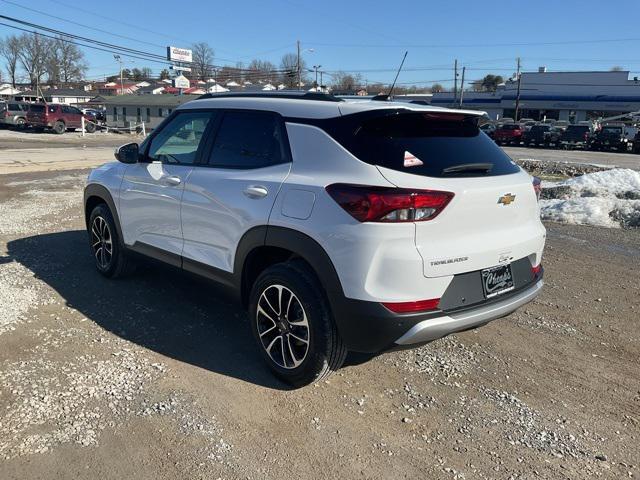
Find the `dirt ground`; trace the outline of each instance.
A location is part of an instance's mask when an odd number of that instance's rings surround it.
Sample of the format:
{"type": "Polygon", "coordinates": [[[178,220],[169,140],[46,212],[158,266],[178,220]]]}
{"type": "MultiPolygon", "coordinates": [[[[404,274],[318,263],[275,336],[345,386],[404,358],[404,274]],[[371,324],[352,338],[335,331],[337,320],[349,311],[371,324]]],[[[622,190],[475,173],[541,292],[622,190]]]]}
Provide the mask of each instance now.
{"type": "Polygon", "coordinates": [[[243,311],[219,294],[211,284],[159,267],[147,266],[130,278],[111,282],[94,271],[82,220],[82,187],[87,170],[0,175],[0,477],[4,479],[259,479],[354,478],[531,479],[640,478],[640,239],[638,231],[605,229],[548,224],[548,242],[544,260],[547,287],[539,298],[516,313],[478,329],[451,336],[418,349],[388,353],[372,358],[351,355],[346,366],[327,381],[294,391],[274,379],[260,361],[243,311]]]}

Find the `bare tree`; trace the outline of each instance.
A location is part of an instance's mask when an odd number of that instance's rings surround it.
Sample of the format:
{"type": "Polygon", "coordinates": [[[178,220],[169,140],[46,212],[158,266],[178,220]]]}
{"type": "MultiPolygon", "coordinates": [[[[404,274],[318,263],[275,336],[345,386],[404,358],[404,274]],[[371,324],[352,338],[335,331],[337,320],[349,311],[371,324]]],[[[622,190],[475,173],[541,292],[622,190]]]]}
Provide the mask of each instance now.
{"type": "Polygon", "coordinates": [[[199,42],[192,45],[192,53],[193,57],[192,70],[194,77],[201,80],[205,80],[212,76],[214,56],[214,51],[208,43],[204,42],[199,42]]]}
{"type": "Polygon", "coordinates": [[[332,79],[333,77],[332,85],[334,89],[341,90],[355,90],[359,88],[362,82],[362,79],[360,74],[353,75],[345,72],[340,71],[333,74],[332,79]]]}
{"type": "Polygon", "coordinates": [[[169,79],[170,77],[170,73],[168,69],[164,69],[160,72],[159,77],[159,79],[162,80],[169,79]]]}
{"type": "Polygon", "coordinates": [[[20,42],[19,59],[30,80],[33,88],[38,87],[47,69],[47,64],[50,57],[51,47],[51,42],[47,39],[36,33],[26,34],[20,36],[20,42]]]}
{"type": "Polygon", "coordinates": [[[145,80],[151,79],[152,77],[152,69],[149,67],[144,67],[141,69],[142,77],[145,80]]]}
{"type": "Polygon", "coordinates": [[[63,36],[59,36],[54,40],[49,41],[50,48],[47,56],[46,69],[49,83],[68,83],[74,81],[78,81],[82,79],[87,69],[87,66],[84,60],[84,54],[78,47],[63,36]]]}
{"type": "Polygon", "coordinates": [[[444,87],[440,84],[438,83],[436,83],[432,85],[430,89],[432,93],[438,93],[443,92],[445,91],[444,87]]]}
{"type": "Polygon", "coordinates": [[[18,64],[21,45],[19,37],[13,35],[6,38],[4,42],[0,46],[0,54],[5,58],[7,72],[11,80],[12,85],[15,89],[18,64]]]}
{"type": "Polygon", "coordinates": [[[248,71],[245,75],[246,79],[252,82],[265,81],[271,83],[276,81],[276,75],[275,73],[276,67],[272,62],[256,59],[249,62],[248,71]]]}
{"type": "Polygon", "coordinates": [[[610,71],[614,72],[618,72],[623,71],[623,68],[620,66],[616,66],[618,65],[611,67],[610,71]]]}
{"type": "Polygon", "coordinates": [[[294,53],[286,53],[281,60],[281,70],[283,70],[283,83],[289,88],[297,87],[297,82],[298,68],[300,69],[300,74],[301,82],[304,83],[306,76],[306,63],[302,57],[300,60],[300,65],[298,66],[298,56],[294,53]]]}

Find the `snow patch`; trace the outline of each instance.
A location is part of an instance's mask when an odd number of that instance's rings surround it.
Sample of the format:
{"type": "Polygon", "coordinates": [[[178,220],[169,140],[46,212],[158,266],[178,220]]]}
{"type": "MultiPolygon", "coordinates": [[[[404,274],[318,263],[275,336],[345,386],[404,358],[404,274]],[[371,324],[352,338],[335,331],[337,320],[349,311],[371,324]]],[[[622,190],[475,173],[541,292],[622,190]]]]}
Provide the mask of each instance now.
{"type": "Polygon", "coordinates": [[[543,219],[566,223],[591,225],[612,228],[640,228],[640,172],[628,169],[613,169],[587,174],[560,182],[543,183],[543,193],[541,203],[541,213],[543,219]]]}

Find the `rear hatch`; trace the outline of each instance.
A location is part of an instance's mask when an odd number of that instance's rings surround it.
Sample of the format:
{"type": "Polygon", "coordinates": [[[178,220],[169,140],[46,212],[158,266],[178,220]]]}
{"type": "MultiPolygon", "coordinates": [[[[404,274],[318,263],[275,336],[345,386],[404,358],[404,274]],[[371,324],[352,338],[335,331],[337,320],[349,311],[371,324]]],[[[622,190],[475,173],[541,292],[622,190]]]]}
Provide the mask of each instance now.
{"type": "Polygon", "coordinates": [[[27,113],[27,120],[31,123],[42,124],[46,123],[46,105],[42,104],[31,104],[27,113]]]}
{"type": "Polygon", "coordinates": [[[577,142],[581,142],[586,141],[590,130],[588,126],[569,126],[565,132],[561,135],[561,141],[577,142]]]}
{"type": "Polygon", "coordinates": [[[539,219],[539,209],[531,177],[518,166],[478,128],[478,114],[434,112],[425,111],[385,115],[363,120],[349,143],[342,143],[360,160],[374,164],[388,181],[401,188],[453,192],[454,196],[441,213],[431,220],[415,222],[415,244],[423,259],[425,277],[445,276],[478,270],[530,256],[533,263],[537,263],[544,241],[544,228],[539,219]]]}

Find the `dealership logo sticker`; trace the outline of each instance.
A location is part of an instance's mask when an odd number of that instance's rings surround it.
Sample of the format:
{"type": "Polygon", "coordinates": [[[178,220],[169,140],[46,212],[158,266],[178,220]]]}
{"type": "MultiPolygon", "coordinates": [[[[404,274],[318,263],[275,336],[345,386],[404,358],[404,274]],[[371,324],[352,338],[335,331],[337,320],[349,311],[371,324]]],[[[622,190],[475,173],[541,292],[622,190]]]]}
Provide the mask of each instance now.
{"type": "Polygon", "coordinates": [[[404,156],[404,167],[414,167],[423,165],[423,162],[416,157],[408,151],[405,151],[404,156]]]}

